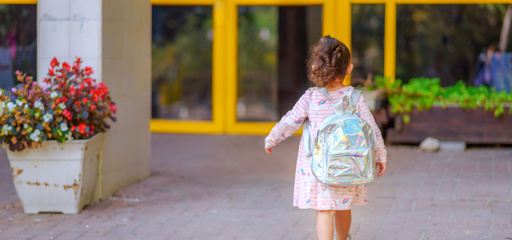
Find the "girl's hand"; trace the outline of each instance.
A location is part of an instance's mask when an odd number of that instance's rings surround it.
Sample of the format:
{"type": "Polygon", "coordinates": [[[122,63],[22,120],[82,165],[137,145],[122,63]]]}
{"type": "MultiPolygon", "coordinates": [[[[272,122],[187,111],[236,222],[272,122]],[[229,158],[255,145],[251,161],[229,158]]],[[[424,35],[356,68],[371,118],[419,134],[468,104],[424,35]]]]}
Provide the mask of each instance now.
{"type": "Polygon", "coordinates": [[[376,165],[376,167],[379,167],[379,172],[377,173],[377,177],[379,177],[385,173],[387,168],[387,163],[385,162],[377,162],[376,165]]]}
{"type": "Polygon", "coordinates": [[[270,148],[265,148],[266,153],[270,155],[272,153],[272,149],[270,148]]]}
{"type": "MultiPolygon", "coordinates": [[[[268,155],[272,154],[272,149],[270,148],[265,148],[265,150],[268,155]]],[[[276,147],[279,146],[277,143],[276,147]]]]}

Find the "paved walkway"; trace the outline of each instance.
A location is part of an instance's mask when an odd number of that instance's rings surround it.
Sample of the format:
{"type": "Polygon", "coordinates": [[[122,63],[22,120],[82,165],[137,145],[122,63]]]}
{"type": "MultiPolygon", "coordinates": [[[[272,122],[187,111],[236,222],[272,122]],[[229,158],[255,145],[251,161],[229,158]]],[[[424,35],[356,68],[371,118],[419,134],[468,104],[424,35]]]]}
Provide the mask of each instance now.
{"type": "MultiPolygon", "coordinates": [[[[154,135],[152,137],[152,176],[146,180],[121,189],[111,198],[87,207],[83,212],[77,215],[25,215],[15,193],[5,152],[0,152],[0,239],[146,239],[150,240],[167,239],[315,239],[315,211],[292,209],[293,180],[298,137],[294,137],[282,144],[269,157],[263,152],[263,136],[211,136],[189,135],[154,135]]],[[[460,153],[447,152],[431,153],[421,153],[414,147],[394,146],[389,148],[389,171],[369,188],[368,207],[353,207],[353,221],[351,232],[355,240],[479,239],[512,239],[512,149],[475,149],[460,153]]]]}

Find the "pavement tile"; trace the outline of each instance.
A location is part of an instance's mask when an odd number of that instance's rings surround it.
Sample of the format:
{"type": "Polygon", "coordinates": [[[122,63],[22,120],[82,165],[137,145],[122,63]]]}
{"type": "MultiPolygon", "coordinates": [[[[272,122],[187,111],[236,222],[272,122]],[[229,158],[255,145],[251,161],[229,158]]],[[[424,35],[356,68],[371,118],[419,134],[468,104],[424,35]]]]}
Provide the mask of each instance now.
{"type": "Polygon", "coordinates": [[[416,232],[402,231],[398,237],[399,240],[416,240],[420,239],[421,233],[416,232]]]}
{"type": "Polygon", "coordinates": [[[511,215],[512,217],[512,200],[510,201],[506,201],[506,200],[502,202],[497,202],[493,204],[493,210],[494,208],[493,214],[494,216],[502,218],[503,217],[510,218],[511,215]]]}
{"type": "Polygon", "coordinates": [[[267,240],[279,240],[284,239],[284,237],[288,234],[288,230],[285,230],[283,229],[281,230],[274,231],[270,230],[261,232],[261,235],[256,239],[267,240]]]}
{"type": "Polygon", "coordinates": [[[490,230],[492,220],[489,218],[476,218],[474,217],[470,219],[469,225],[469,229],[474,230],[481,230],[486,231],[490,230]]]}
{"type": "Polygon", "coordinates": [[[451,217],[449,221],[446,226],[450,228],[451,229],[469,229],[470,227],[471,218],[467,217],[451,217]]]}
{"type": "Polygon", "coordinates": [[[32,237],[28,239],[30,240],[51,240],[55,238],[55,235],[49,234],[37,234],[32,237]]]}
{"type": "Polygon", "coordinates": [[[139,228],[134,230],[132,233],[136,233],[139,235],[149,235],[147,236],[159,235],[163,237],[167,237],[172,235],[178,228],[171,225],[164,226],[163,224],[146,223],[139,228]]]}
{"type": "MultiPolygon", "coordinates": [[[[173,239],[171,235],[167,234],[154,233],[154,234],[147,235],[144,239],[153,240],[169,240],[173,239]]],[[[205,239],[207,239],[206,237],[205,239]]]]}
{"type": "MultiPolygon", "coordinates": [[[[5,152],[0,149],[0,192],[5,193],[0,195],[0,239],[27,239],[35,237],[61,239],[150,239],[263,239],[316,239],[315,210],[305,211],[292,207],[293,195],[293,184],[299,138],[294,136],[283,142],[269,157],[262,149],[263,136],[185,135],[152,134],[152,174],[149,178],[120,189],[113,196],[88,206],[82,213],[75,215],[49,214],[25,215],[15,193],[5,152]],[[190,151],[190,146],[202,146],[199,150],[190,151]]],[[[351,232],[354,240],[498,239],[512,238],[512,148],[481,148],[459,153],[448,152],[422,153],[414,146],[388,146],[388,172],[368,187],[368,206],[353,206],[351,232]]]]}
{"type": "Polygon", "coordinates": [[[424,231],[423,235],[422,235],[424,239],[443,239],[445,238],[445,234],[447,230],[446,227],[442,226],[441,227],[431,228],[429,228],[425,231],[424,231]]]}
{"type": "Polygon", "coordinates": [[[464,240],[468,238],[471,233],[469,230],[457,229],[458,230],[448,229],[447,230],[445,234],[445,238],[443,239],[458,240],[464,240]]]}
{"type": "Polygon", "coordinates": [[[70,230],[62,233],[55,237],[54,238],[54,239],[63,240],[70,240],[77,239],[84,234],[85,234],[85,232],[77,230],[73,231],[74,230],[70,230]]]}
{"type": "Polygon", "coordinates": [[[383,229],[383,230],[379,232],[375,239],[381,240],[388,239],[399,239],[399,237],[400,231],[397,229],[383,229]]]}
{"type": "Polygon", "coordinates": [[[503,229],[507,229],[512,230],[512,219],[508,218],[493,218],[491,221],[491,229],[494,230],[503,229]]]}
{"type": "Polygon", "coordinates": [[[422,227],[422,228],[426,226],[428,221],[430,217],[428,214],[420,214],[416,213],[414,214],[410,214],[407,219],[405,225],[407,227],[422,227]]]}
{"type": "Polygon", "coordinates": [[[504,229],[496,230],[492,231],[491,235],[491,239],[497,239],[501,240],[506,239],[512,239],[512,231],[509,227],[509,229],[504,229]]]}
{"type": "MultiPolygon", "coordinates": [[[[137,233],[118,232],[115,231],[115,230],[106,234],[103,238],[106,239],[118,240],[131,239],[143,239],[148,236],[146,235],[140,235],[137,233]]],[[[78,239],[80,239],[79,237],[78,239]]]]}
{"type": "MultiPolygon", "coordinates": [[[[190,229],[184,229],[182,230],[177,230],[173,233],[170,234],[170,239],[193,239],[194,234],[196,234],[195,231],[191,231],[190,229]]],[[[230,236],[228,235],[228,237],[232,237],[230,236]]]]}
{"type": "Polygon", "coordinates": [[[316,238],[316,233],[310,233],[301,231],[301,232],[294,231],[290,231],[285,235],[284,235],[283,239],[296,240],[305,240],[312,239],[316,238]],[[314,236],[311,236],[312,235],[314,236]]]}

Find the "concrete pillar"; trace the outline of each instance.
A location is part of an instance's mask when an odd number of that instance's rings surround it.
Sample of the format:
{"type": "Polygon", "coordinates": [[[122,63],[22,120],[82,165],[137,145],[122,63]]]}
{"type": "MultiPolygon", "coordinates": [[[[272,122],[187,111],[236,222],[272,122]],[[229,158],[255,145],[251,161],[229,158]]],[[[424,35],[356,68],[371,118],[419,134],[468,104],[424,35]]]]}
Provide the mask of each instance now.
{"type": "Polygon", "coordinates": [[[37,6],[38,28],[37,37],[38,79],[39,83],[46,75],[51,59],[56,56],[60,61],[74,62],[75,57],[82,57],[85,66],[91,66],[95,72],[93,76],[98,81],[104,82],[110,89],[112,98],[116,102],[118,111],[116,116],[118,120],[104,137],[102,155],[101,176],[96,190],[95,199],[106,198],[118,189],[150,175],[150,135],[149,131],[150,109],[151,43],[151,1],[121,0],[38,0],[37,6]]]}
{"type": "Polygon", "coordinates": [[[102,0],[102,81],[111,87],[112,96],[118,105],[118,121],[106,137],[103,169],[103,182],[102,197],[108,196],[119,188],[149,176],[150,172],[150,135],[149,128],[151,100],[151,2],[146,0],[102,0]]]}

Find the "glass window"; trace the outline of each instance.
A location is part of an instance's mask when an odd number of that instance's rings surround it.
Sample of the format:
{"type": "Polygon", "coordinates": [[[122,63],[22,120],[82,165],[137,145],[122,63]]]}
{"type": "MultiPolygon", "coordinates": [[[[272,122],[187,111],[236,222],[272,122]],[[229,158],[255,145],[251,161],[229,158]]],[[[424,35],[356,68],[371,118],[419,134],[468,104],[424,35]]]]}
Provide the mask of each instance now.
{"type": "Polygon", "coordinates": [[[152,118],[192,120],[212,120],[212,43],[213,39],[212,16],[212,6],[152,6],[152,15],[152,118]]]}
{"type": "Polygon", "coordinates": [[[9,90],[18,83],[15,77],[15,71],[19,70],[27,73],[27,75],[32,76],[37,80],[36,52],[36,5],[26,5],[0,4],[0,88],[9,90]]]}
{"type": "Polygon", "coordinates": [[[308,56],[308,49],[321,38],[322,30],[321,6],[286,7],[270,6],[239,6],[238,11],[238,47],[238,88],[237,117],[239,121],[276,121],[289,110],[309,86],[306,70],[306,60],[308,56]]]}
{"type": "Polygon", "coordinates": [[[382,4],[352,4],[352,47],[351,45],[352,61],[354,68],[352,74],[352,84],[360,84],[366,79],[376,75],[383,75],[384,59],[384,14],[385,6],[382,4]]]}
{"type": "Polygon", "coordinates": [[[458,80],[462,80],[468,84],[472,85],[476,70],[475,68],[480,54],[499,42],[502,25],[507,7],[507,4],[492,4],[470,5],[397,5],[397,18],[396,77],[406,81],[414,77],[440,77],[442,85],[454,85],[458,80]]]}

